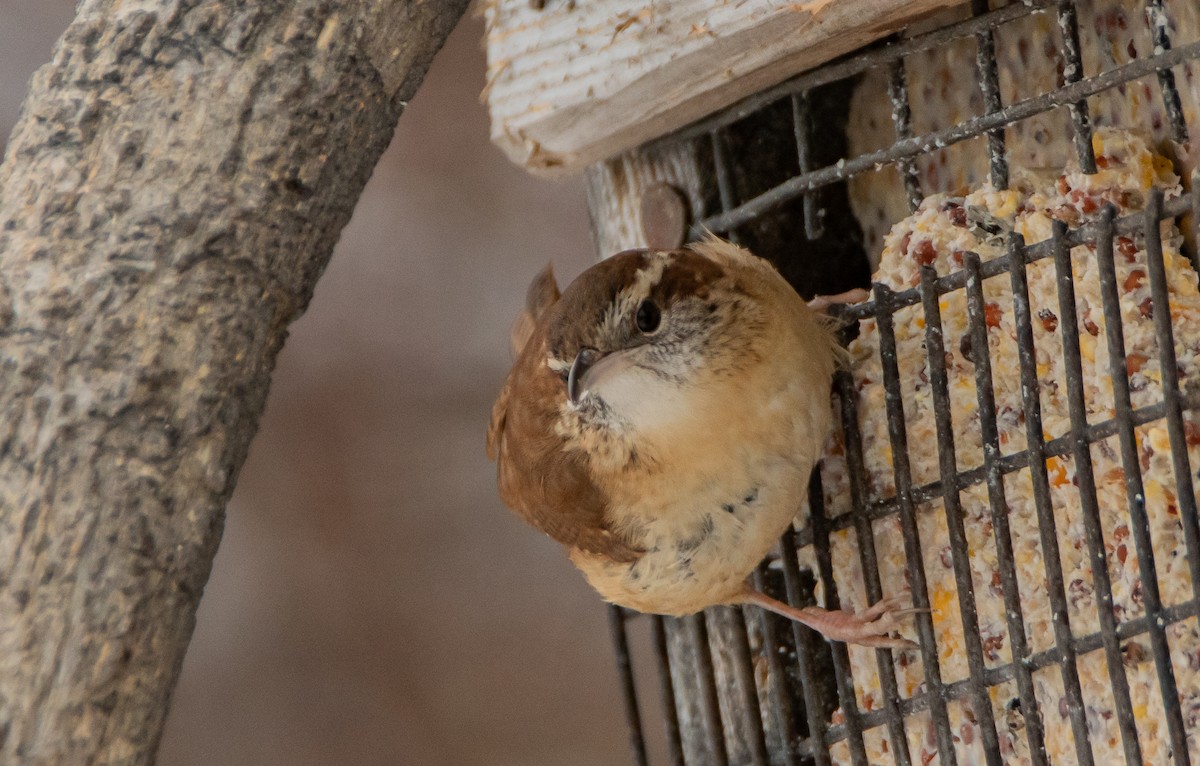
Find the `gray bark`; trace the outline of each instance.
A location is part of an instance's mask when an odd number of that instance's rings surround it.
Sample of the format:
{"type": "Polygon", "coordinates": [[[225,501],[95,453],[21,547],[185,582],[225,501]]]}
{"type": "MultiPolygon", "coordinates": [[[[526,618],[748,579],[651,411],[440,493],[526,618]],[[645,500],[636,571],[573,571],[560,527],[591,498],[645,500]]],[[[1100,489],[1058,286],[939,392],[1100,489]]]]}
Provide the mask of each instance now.
{"type": "Polygon", "coordinates": [[[466,4],[465,0],[84,0],[49,64],[37,73],[0,170],[0,763],[144,763],[152,760],[223,524],[223,512],[262,410],[274,361],[290,323],[302,310],[401,111],[466,4]]]}

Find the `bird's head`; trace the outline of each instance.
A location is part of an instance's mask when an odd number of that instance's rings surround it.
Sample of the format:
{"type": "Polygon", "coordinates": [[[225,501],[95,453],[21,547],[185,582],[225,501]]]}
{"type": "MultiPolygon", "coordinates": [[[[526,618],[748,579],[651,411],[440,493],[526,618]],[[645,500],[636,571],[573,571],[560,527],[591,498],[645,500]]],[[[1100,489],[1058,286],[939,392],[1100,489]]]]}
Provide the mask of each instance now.
{"type": "Polygon", "coordinates": [[[672,406],[711,375],[720,375],[738,354],[740,344],[731,329],[736,325],[741,333],[752,331],[757,310],[724,264],[690,249],[663,252],[646,250],[625,251],[591,267],[568,287],[547,318],[548,366],[563,378],[566,405],[596,425],[633,424],[646,425],[670,416],[672,406]]]}

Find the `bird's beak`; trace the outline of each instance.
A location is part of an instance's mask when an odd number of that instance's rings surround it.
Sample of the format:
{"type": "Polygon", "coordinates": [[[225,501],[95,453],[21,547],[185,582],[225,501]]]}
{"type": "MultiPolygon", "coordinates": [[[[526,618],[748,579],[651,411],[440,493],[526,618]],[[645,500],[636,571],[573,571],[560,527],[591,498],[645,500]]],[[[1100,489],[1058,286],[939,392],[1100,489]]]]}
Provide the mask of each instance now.
{"type": "Polygon", "coordinates": [[[567,391],[569,400],[573,404],[578,404],[583,392],[583,378],[587,372],[602,356],[597,350],[585,347],[580,350],[572,364],[567,378],[567,391]]]}
{"type": "Polygon", "coordinates": [[[583,348],[577,355],[568,374],[567,387],[568,398],[572,404],[577,406],[587,392],[592,391],[629,371],[634,365],[628,349],[608,353],[604,353],[592,348],[583,348]]]}

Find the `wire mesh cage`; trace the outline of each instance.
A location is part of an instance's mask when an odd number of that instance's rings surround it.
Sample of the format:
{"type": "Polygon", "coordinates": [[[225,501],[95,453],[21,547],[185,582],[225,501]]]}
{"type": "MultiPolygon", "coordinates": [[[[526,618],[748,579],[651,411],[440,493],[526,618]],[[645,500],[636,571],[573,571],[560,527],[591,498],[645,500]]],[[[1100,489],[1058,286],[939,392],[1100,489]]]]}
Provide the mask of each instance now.
{"type": "Polygon", "coordinates": [[[1200,308],[1194,269],[1200,216],[1196,131],[1200,129],[1200,8],[1191,0],[989,3],[975,0],[968,9],[799,76],[663,140],[691,147],[710,169],[690,234],[720,233],[771,259],[802,293],[832,293],[874,279],[872,300],[845,310],[854,364],[838,374],[833,399],[841,422],[794,527],[756,574],[757,586],[794,605],[864,606],[905,588],[912,593],[916,650],[889,653],[825,642],[802,626],[747,608],[718,608],[678,621],[612,609],[611,616],[636,761],[698,764],[1196,763],[1200,761],[1200,534],[1195,497],[1200,437],[1200,308]]]}

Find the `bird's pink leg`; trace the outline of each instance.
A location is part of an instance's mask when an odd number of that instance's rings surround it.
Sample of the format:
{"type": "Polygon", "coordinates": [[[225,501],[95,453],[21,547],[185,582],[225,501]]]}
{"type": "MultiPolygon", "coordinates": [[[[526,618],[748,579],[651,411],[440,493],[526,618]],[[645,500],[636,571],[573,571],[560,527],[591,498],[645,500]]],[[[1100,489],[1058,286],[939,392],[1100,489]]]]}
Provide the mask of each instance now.
{"type": "Polygon", "coordinates": [[[792,607],[757,591],[747,584],[735,602],[755,605],[806,625],[829,639],[871,647],[898,649],[917,648],[916,644],[906,639],[891,636],[898,628],[898,618],[924,610],[903,607],[908,597],[896,596],[887,598],[858,613],[841,610],[828,610],[817,607],[792,607]]]}
{"type": "Polygon", "coordinates": [[[814,311],[823,312],[833,305],[859,303],[866,301],[871,295],[865,289],[859,288],[854,289],[841,293],[835,295],[823,296],[818,295],[808,302],[808,307],[814,311]]]}

